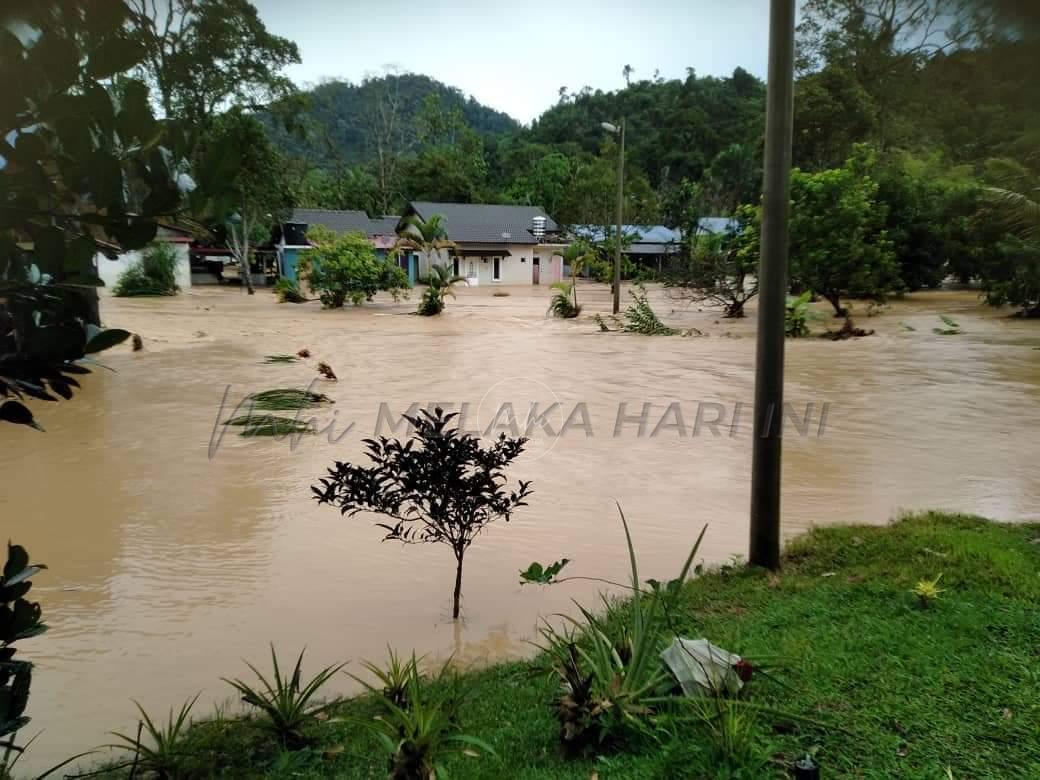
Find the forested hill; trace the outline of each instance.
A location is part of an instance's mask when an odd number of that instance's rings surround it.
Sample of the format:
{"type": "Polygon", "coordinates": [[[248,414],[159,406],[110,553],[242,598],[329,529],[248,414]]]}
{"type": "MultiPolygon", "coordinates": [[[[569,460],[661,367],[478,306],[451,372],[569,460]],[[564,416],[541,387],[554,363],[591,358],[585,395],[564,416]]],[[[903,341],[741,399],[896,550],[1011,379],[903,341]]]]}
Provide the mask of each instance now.
{"type": "Polygon", "coordinates": [[[730,77],[699,77],[689,68],[685,79],[634,80],[623,89],[609,92],[585,90],[572,94],[561,91],[560,101],[534,122],[529,137],[532,141],[564,147],[569,145],[591,154],[599,154],[604,140],[603,121],[615,122],[625,116],[627,124],[626,151],[629,164],[645,174],[655,188],[687,178],[698,178],[719,153],[734,144],[756,147],[761,143],[765,113],[765,83],[738,67],[730,77]]]}
{"type": "Polygon", "coordinates": [[[465,125],[480,134],[508,132],[518,127],[517,122],[506,114],[481,104],[458,89],[424,75],[407,73],[367,79],[357,84],[345,81],[328,81],[304,93],[305,107],[297,116],[302,132],[289,133],[273,122],[266,123],[278,146],[291,157],[303,159],[325,168],[369,162],[377,155],[379,137],[394,147],[413,148],[420,145],[424,111],[428,112],[431,97],[446,114],[457,114],[465,125]]]}

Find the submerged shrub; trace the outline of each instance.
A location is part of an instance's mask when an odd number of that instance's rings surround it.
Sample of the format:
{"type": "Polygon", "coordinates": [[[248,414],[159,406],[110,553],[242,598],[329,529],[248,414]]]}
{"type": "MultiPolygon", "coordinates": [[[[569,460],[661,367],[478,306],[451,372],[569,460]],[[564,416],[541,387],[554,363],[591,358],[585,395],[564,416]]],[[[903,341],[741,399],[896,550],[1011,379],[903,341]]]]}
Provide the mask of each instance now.
{"type": "Polygon", "coordinates": [[[432,264],[430,275],[422,280],[427,286],[423,293],[417,312],[421,316],[434,316],[439,314],[444,310],[445,300],[447,296],[455,297],[453,289],[454,284],[464,281],[464,277],[452,274],[451,270],[446,264],[432,264]]]}
{"type": "Polygon", "coordinates": [[[177,262],[177,253],[172,244],[165,242],[157,242],[148,246],[137,261],[133,262],[119,278],[113,290],[113,294],[120,297],[173,295],[178,292],[175,273],[177,262]]]}
{"type": "Polygon", "coordinates": [[[795,338],[804,337],[810,334],[808,325],[809,307],[812,295],[809,290],[796,297],[787,297],[785,308],[785,336],[795,338]]]}
{"type": "Polygon", "coordinates": [[[274,291],[280,303],[305,303],[307,299],[300,290],[298,283],[283,277],[277,280],[274,286],[274,291]]]}
{"type": "Polygon", "coordinates": [[[581,313],[581,307],[572,301],[572,296],[574,288],[573,282],[569,283],[560,281],[552,284],[551,287],[555,292],[550,302],[549,311],[553,316],[561,318],[575,318],[581,313]]]}
{"type": "Polygon", "coordinates": [[[323,236],[309,255],[309,282],[311,289],[317,292],[324,308],[341,308],[348,299],[356,306],[371,300],[379,290],[388,290],[397,300],[401,291],[409,286],[407,275],[394,262],[378,258],[371,243],[363,234],[349,233],[341,236],[323,236]]]}
{"type": "Polygon", "coordinates": [[[674,335],[677,331],[663,324],[654,312],[647,299],[647,291],[644,285],[638,284],[635,290],[629,292],[635,302],[626,310],[624,330],[628,332],[641,333],[647,335],[674,335]]]}

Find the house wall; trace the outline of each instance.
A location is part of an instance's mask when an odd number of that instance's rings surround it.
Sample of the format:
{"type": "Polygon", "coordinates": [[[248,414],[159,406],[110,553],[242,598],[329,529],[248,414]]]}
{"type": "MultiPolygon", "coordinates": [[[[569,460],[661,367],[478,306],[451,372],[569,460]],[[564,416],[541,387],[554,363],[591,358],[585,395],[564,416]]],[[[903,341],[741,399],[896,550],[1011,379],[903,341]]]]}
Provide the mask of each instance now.
{"type": "MultiPolygon", "coordinates": [[[[532,285],[533,271],[536,244],[505,244],[501,247],[510,254],[500,254],[500,279],[496,281],[493,277],[493,255],[467,257],[459,256],[459,272],[463,277],[468,275],[471,262],[475,276],[476,286],[485,286],[532,285]]],[[[452,264],[450,250],[440,250],[429,254],[421,253],[419,259],[419,277],[428,275],[432,264],[452,264]]],[[[541,260],[540,283],[544,285],[551,283],[552,266],[548,251],[538,252],[541,260]]],[[[460,244],[459,249],[465,249],[465,244],[460,244]]]]}
{"type": "MultiPolygon", "coordinates": [[[[101,253],[96,253],[95,262],[99,277],[110,292],[120,277],[130,266],[139,261],[144,250],[126,251],[113,260],[108,258],[101,253]]],[[[176,283],[183,290],[190,289],[192,284],[189,251],[189,243],[172,243],[177,255],[177,262],[175,270],[176,283]]]]}

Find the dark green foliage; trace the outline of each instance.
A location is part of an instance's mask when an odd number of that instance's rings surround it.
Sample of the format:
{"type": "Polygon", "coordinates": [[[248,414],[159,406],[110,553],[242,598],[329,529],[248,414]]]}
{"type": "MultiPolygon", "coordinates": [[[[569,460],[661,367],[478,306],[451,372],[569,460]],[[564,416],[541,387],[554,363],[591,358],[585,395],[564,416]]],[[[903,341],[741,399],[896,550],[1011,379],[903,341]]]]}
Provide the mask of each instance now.
{"type": "MultiPolygon", "coordinates": [[[[86,0],[40,0],[29,3],[5,4],[3,42],[0,46],[0,71],[4,77],[4,106],[0,113],[0,155],[8,162],[0,170],[0,198],[5,212],[0,233],[0,396],[29,396],[46,400],[70,397],[77,381],[68,374],[89,373],[71,362],[82,358],[87,337],[83,323],[98,323],[97,295],[89,286],[99,283],[93,261],[103,239],[110,253],[114,242],[123,250],[140,249],[155,238],[158,218],[175,213],[186,199],[196,204],[197,198],[183,194],[177,178],[178,168],[192,146],[193,129],[174,119],[156,120],[145,83],[128,75],[145,57],[142,49],[125,31],[131,12],[121,0],[105,3],[105,13],[86,0]],[[18,245],[32,244],[28,254],[18,245]]],[[[15,400],[3,404],[0,420],[25,421],[27,409],[15,400]]]]}
{"type": "Polygon", "coordinates": [[[385,437],[365,440],[370,467],[337,461],[311,490],[319,503],[337,507],[344,516],[373,511],[390,519],[376,525],[386,531],[384,539],[407,543],[439,543],[450,547],[457,562],[452,617],[459,618],[464,555],[483,529],[497,519],[509,520],[515,509],[527,505],[526,499],[531,493],[530,482],[520,481],[518,491],[506,490],[505,470],[522,453],[526,438],[509,438],[503,433],[491,444],[484,447],[479,437],[459,431],[452,423],[457,413],[445,413],[439,406],[433,413],[422,409],[417,417],[404,417],[415,431],[407,443],[385,437]]]}
{"type": "Polygon", "coordinates": [[[8,542],[6,562],[0,580],[0,738],[7,738],[0,745],[5,750],[0,768],[0,776],[6,775],[8,767],[7,758],[14,751],[22,751],[14,745],[15,733],[29,723],[30,718],[25,715],[29,699],[33,666],[31,662],[14,659],[17,652],[14,642],[38,636],[48,629],[42,621],[42,611],[39,603],[28,601],[25,597],[32,588],[30,578],[47,567],[42,564],[31,564],[25,548],[8,542]]]}
{"type": "Polygon", "coordinates": [[[300,654],[289,676],[283,676],[273,644],[271,654],[273,673],[270,681],[258,669],[248,662],[246,664],[259,680],[259,685],[254,686],[239,679],[221,678],[240,693],[244,702],[260,710],[264,717],[264,723],[287,749],[293,750],[305,747],[308,741],[303,732],[304,727],[313,721],[318,714],[327,711],[333,704],[311,704],[317,693],[345,664],[331,665],[321,670],[307,682],[302,679],[302,661],[304,650],[300,654]]]}
{"type": "Polygon", "coordinates": [[[629,293],[633,299],[633,304],[626,310],[624,328],[626,332],[640,333],[646,335],[675,335],[678,331],[663,324],[654,312],[647,299],[647,289],[640,283],[635,290],[630,290],[629,293]]]}
{"type": "Polygon", "coordinates": [[[372,108],[386,88],[392,90],[400,105],[397,120],[405,135],[401,142],[404,149],[414,151],[423,147],[421,118],[428,96],[435,96],[445,111],[458,110],[466,126],[481,134],[503,133],[516,129],[516,122],[503,113],[491,109],[464,95],[461,91],[419,74],[404,73],[368,78],[358,84],[342,81],[329,81],[318,86],[309,93],[308,106],[299,118],[306,128],[304,138],[286,132],[274,118],[265,119],[268,128],[282,148],[294,155],[328,168],[334,162],[351,166],[370,160],[373,147],[372,108]]]}
{"type": "Polygon", "coordinates": [[[176,250],[172,244],[163,242],[150,245],[142,253],[140,259],[136,261],[121,275],[113,289],[113,294],[120,297],[173,295],[179,290],[175,277],[177,258],[176,250]]]}

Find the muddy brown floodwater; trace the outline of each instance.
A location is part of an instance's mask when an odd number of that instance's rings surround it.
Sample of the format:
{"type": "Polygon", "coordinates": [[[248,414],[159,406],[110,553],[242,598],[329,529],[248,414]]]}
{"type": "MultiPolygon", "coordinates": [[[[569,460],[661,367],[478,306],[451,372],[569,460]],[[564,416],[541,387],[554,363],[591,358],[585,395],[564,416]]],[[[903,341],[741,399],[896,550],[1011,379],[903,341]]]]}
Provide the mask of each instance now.
{"type": "MultiPolygon", "coordinates": [[[[48,433],[8,425],[0,429],[3,531],[51,568],[35,579],[51,633],[23,644],[22,653],[38,663],[30,707],[32,730],[45,730],[24,763],[38,768],[109,739],[105,731],[134,729],[133,697],[155,713],[202,691],[198,715],[231,697],[219,676],[241,674],[243,657],[265,666],[268,642],[290,655],[307,645],[309,668],[344,659],[382,659],[387,644],[471,664],[528,654],[537,619],[593,597],[595,586],[519,587],[517,572],[531,561],[571,557],[574,573],[623,578],[627,561],[614,500],[627,510],[645,576],[673,577],[698,529],[709,523],[703,554],[711,562],[746,552],[755,315],[734,323],[671,301],[658,289],[651,298],[667,321],[710,334],[690,338],[601,333],[589,315],[609,307],[606,287],[580,287],[586,315],[574,323],[545,319],[549,290],[512,288],[508,297],[493,297],[489,289],[462,290],[439,319],[404,316],[415,303],[377,302],[358,309],[322,312],[317,303],[277,305],[267,292],[251,298],[229,289],[198,289],[171,299],[104,300],[105,321],[141,333],[144,351],[122,347],[103,358],[116,372],[95,371],[74,400],[37,409],[48,433]],[[511,408],[521,429],[536,402],[555,436],[538,426],[510,476],[534,481],[530,505],[480,538],[466,559],[463,624],[450,622],[451,556],[445,548],[384,544],[368,517],[345,518],[311,500],[310,487],[334,459],[356,459],[384,412],[396,418],[414,402],[467,405],[466,428],[509,427],[511,408]],[[332,364],[340,380],[319,385],[337,403],[316,413],[324,433],[296,441],[213,436],[244,394],[277,386],[307,386],[319,359],[332,364]],[[307,347],[315,357],[301,364],[262,365],[263,356],[307,347]]],[[[873,338],[835,343],[812,339],[788,343],[787,398],[794,413],[785,430],[783,513],[785,538],[822,523],[885,522],[903,510],[944,507],[1013,521],[1035,516],[1040,493],[1040,323],[1016,321],[981,307],[971,292],[916,294],[857,324],[879,330],[873,338]],[[957,318],[964,335],[935,336],[939,312],[957,318]]],[[[333,690],[351,691],[351,680],[340,675],[333,690]]]]}

